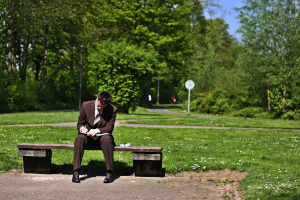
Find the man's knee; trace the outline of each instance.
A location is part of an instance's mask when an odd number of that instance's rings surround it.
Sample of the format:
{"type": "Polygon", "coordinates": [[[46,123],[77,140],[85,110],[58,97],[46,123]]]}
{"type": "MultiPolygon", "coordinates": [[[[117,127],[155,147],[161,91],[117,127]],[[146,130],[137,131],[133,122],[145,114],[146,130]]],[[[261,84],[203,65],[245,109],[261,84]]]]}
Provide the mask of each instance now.
{"type": "Polygon", "coordinates": [[[102,144],[103,143],[113,143],[113,141],[112,137],[108,135],[103,135],[105,136],[102,136],[100,140],[102,144]]]}
{"type": "Polygon", "coordinates": [[[79,134],[75,140],[75,143],[83,143],[81,142],[85,143],[86,137],[85,135],[81,134],[79,134]]]}

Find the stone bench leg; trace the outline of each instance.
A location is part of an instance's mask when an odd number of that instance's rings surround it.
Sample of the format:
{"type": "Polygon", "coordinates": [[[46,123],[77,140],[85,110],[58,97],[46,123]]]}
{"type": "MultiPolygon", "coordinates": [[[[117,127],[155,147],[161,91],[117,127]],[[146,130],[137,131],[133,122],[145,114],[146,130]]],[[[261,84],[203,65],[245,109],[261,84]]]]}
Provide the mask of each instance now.
{"type": "Polygon", "coordinates": [[[162,153],[133,153],[131,154],[131,158],[133,161],[133,175],[136,176],[164,176],[162,168],[162,153]]]}
{"type": "Polygon", "coordinates": [[[50,173],[51,169],[51,165],[52,151],[51,149],[40,150],[34,149],[24,150],[20,149],[18,152],[18,156],[22,156],[23,158],[23,172],[26,173],[50,173]]]}

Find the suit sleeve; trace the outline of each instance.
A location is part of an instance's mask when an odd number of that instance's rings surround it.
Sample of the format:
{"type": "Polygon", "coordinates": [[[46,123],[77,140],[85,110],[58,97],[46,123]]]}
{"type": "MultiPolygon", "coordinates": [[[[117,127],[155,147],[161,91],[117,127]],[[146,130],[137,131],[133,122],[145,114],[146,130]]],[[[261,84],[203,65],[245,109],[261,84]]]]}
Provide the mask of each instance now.
{"type": "Polygon", "coordinates": [[[86,107],[84,102],[80,111],[80,114],[79,114],[77,126],[78,132],[80,132],[79,129],[80,131],[80,127],[85,126],[87,121],[86,114],[86,110],[85,112],[86,107]]]}
{"type": "Polygon", "coordinates": [[[112,133],[112,132],[114,128],[115,120],[116,120],[117,108],[115,107],[114,106],[112,115],[111,117],[109,121],[108,121],[104,127],[100,128],[99,127],[100,133],[112,133]]]}

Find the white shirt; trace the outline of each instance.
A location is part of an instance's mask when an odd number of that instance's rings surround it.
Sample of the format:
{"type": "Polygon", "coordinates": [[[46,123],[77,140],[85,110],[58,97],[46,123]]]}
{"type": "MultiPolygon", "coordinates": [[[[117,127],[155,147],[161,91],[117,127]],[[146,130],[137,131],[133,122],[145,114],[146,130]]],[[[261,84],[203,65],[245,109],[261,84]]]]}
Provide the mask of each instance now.
{"type": "Polygon", "coordinates": [[[103,109],[98,110],[97,105],[97,98],[95,101],[95,114],[94,118],[96,118],[96,116],[98,113],[99,111],[101,117],[103,109]]]}

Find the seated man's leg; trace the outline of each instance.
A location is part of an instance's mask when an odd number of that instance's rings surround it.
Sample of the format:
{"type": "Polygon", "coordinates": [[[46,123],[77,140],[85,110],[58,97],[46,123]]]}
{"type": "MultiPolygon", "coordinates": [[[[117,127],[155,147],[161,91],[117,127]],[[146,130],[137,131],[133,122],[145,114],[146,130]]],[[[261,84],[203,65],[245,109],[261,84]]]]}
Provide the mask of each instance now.
{"type": "Polygon", "coordinates": [[[88,142],[88,137],[86,135],[80,134],[79,134],[75,140],[74,145],[74,161],[73,170],[76,170],[81,169],[81,163],[83,156],[84,152],[84,148],[88,142]]]}
{"type": "Polygon", "coordinates": [[[113,137],[108,135],[105,135],[100,138],[100,140],[101,148],[103,152],[105,160],[106,170],[109,171],[113,171],[113,163],[114,145],[114,141],[113,137]]]}

